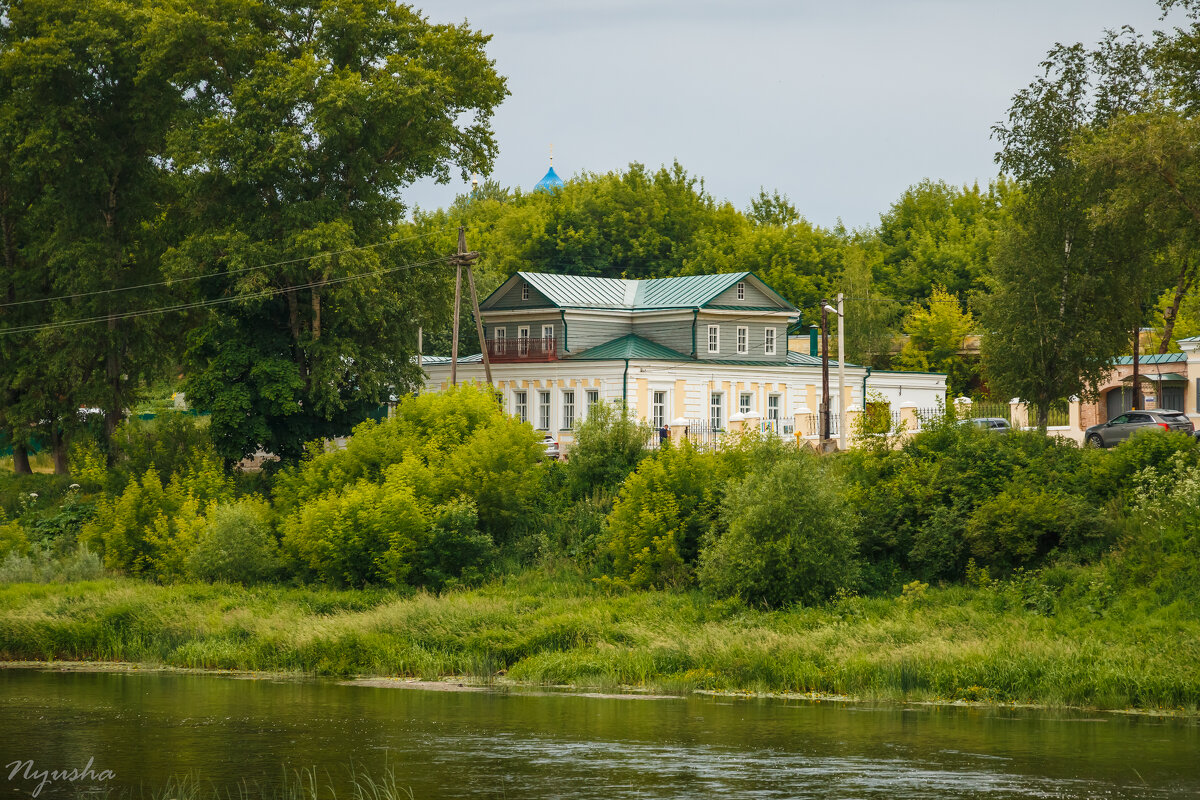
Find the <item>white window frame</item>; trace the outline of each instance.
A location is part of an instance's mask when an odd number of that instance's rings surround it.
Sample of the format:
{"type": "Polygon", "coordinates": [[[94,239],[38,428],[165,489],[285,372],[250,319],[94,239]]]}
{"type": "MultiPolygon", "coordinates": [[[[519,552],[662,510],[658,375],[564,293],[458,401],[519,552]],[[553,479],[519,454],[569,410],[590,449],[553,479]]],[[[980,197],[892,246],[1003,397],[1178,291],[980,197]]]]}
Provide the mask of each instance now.
{"type": "Polygon", "coordinates": [[[561,430],[570,430],[574,428],[575,424],[575,390],[563,390],[561,399],[562,407],[562,419],[561,430]]]}
{"type": "Polygon", "coordinates": [[[737,299],[740,300],[745,300],[745,282],[738,282],[736,287],[737,299]]]}
{"type": "Polygon", "coordinates": [[[600,389],[585,389],[585,401],[586,405],[585,414],[589,416],[592,407],[599,404],[601,402],[600,389]]]}
{"type": "Polygon", "coordinates": [[[773,327],[764,328],[764,355],[776,355],[776,329],[773,327]]]}
{"type": "Polygon", "coordinates": [[[768,420],[772,420],[777,426],[781,418],[781,413],[782,399],[780,394],[774,393],[767,396],[767,416],[768,420]]]}
{"type": "Polygon", "coordinates": [[[502,327],[495,327],[493,330],[493,340],[502,340],[506,338],[506,327],[500,326],[502,327]]]}
{"type": "Polygon", "coordinates": [[[529,355],[528,354],[530,327],[527,325],[518,327],[518,341],[517,345],[518,355],[523,356],[529,355]]]}
{"type": "Polygon", "coordinates": [[[522,285],[521,300],[528,300],[530,296],[529,288],[530,289],[528,282],[523,282],[522,285]]]}
{"type": "Polygon", "coordinates": [[[666,411],[668,404],[668,392],[664,390],[651,390],[651,422],[653,427],[657,429],[663,427],[666,423],[666,411]],[[661,396],[661,402],[658,401],[661,396]]]}
{"type": "Polygon", "coordinates": [[[739,413],[745,415],[753,412],[753,392],[741,392],[739,396],[739,413]]]}
{"type": "Polygon", "coordinates": [[[528,410],[527,403],[528,399],[526,390],[516,390],[513,394],[513,413],[520,422],[527,422],[528,410]]]}
{"type": "Polygon", "coordinates": [[[708,330],[708,346],[707,353],[720,353],[720,325],[711,324],[707,326],[708,330]]]}
{"type": "Polygon", "coordinates": [[[737,354],[745,355],[749,353],[749,326],[737,326],[736,331],[736,350],[737,354]]]}
{"type": "Polygon", "coordinates": [[[538,406],[538,430],[550,431],[552,422],[552,396],[550,391],[546,390],[540,390],[537,392],[538,406]]]}
{"type": "Polygon", "coordinates": [[[712,392],[710,395],[710,425],[713,430],[718,430],[723,428],[724,416],[724,396],[723,392],[712,392]]]}

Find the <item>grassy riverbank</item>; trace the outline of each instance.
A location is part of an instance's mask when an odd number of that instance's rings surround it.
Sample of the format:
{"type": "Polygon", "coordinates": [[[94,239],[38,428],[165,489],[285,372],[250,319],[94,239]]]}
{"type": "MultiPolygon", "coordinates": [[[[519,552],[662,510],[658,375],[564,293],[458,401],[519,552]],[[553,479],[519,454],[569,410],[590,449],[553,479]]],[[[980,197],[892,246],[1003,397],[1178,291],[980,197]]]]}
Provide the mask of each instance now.
{"type": "Polygon", "coordinates": [[[162,586],[126,579],[67,584],[16,584],[0,587],[0,658],[8,660],[88,660],[136,662],[194,668],[295,672],[320,675],[466,676],[487,682],[503,672],[507,681],[587,687],[639,686],[664,692],[703,689],[815,692],[874,699],[973,700],[1197,712],[1200,700],[1200,617],[1186,602],[1157,606],[1107,589],[1101,571],[1074,568],[1053,581],[1054,591],[1033,580],[912,591],[904,598],[845,598],[820,607],[754,611],[735,601],[715,601],[698,592],[606,593],[572,573],[527,573],[469,591],[406,597],[389,591],[343,591],[192,584],[162,586]]]}

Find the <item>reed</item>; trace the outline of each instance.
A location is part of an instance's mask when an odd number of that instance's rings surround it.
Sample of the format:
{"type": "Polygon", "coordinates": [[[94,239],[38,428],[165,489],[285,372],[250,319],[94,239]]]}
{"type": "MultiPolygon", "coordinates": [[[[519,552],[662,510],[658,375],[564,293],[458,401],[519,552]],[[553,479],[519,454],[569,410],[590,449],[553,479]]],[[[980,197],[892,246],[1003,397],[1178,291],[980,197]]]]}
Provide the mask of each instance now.
{"type": "Polygon", "coordinates": [[[821,607],[766,611],[692,592],[608,592],[567,570],[522,573],[473,590],[436,595],[197,584],[158,585],[120,578],[66,584],[13,584],[0,587],[0,659],[130,662],[188,668],[283,672],[323,676],[464,676],[479,682],[635,688],[682,693],[696,690],[816,693],[889,700],[973,701],[1196,712],[1200,702],[1200,614],[1193,603],[1156,603],[1144,596],[1114,594],[1100,567],[1076,567],[1058,576],[1049,606],[1028,580],[930,589],[914,599],[845,597],[821,607]]]}

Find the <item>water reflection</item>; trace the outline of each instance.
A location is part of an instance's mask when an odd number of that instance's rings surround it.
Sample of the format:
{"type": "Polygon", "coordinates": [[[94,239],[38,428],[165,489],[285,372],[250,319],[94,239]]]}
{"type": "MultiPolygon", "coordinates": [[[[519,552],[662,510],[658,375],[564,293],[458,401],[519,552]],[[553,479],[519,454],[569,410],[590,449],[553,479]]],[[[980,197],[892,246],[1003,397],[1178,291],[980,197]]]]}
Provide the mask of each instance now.
{"type": "MultiPolygon", "coordinates": [[[[284,682],[179,674],[59,673],[36,670],[0,670],[0,765],[31,758],[40,768],[67,769],[95,759],[95,769],[113,769],[118,777],[107,788],[163,785],[168,777],[191,771],[219,786],[278,780],[282,770],[314,768],[339,783],[351,762],[373,775],[390,768],[416,798],[1031,798],[1151,798],[1200,796],[1200,730],[1193,722],[1016,710],[856,706],[710,698],[639,700],[553,695],[427,692],[310,682],[284,682]]],[[[0,785],[6,796],[29,796],[30,783],[10,780],[5,768],[0,785]]],[[[41,797],[74,795],[68,786],[47,786],[41,797]]]]}

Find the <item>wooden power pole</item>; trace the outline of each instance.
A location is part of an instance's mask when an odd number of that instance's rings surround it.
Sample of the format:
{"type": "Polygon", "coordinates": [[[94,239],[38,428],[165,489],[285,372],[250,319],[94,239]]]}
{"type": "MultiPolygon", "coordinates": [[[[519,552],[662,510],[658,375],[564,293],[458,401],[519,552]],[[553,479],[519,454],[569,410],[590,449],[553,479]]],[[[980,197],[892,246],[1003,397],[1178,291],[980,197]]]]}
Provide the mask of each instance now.
{"type": "Polygon", "coordinates": [[[486,380],[489,386],[492,382],[490,363],[479,308],[473,273],[471,265],[480,256],[477,251],[466,251],[465,226],[460,226],[458,232],[458,250],[452,261],[456,267],[455,291],[452,330],[451,384],[457,386],[457,359],[459,339],[459,321],[460,313],[462,268],[466,267],[474,317],[481,348],[486,380]]]}

